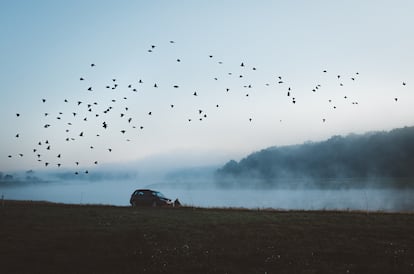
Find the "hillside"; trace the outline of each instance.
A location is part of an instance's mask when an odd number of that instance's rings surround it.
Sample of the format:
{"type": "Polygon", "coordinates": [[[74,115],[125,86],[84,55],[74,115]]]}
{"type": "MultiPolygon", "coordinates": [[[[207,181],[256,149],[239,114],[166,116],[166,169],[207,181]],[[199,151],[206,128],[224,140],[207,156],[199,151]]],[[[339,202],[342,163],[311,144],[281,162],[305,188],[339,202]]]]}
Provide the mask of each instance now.
{"type": "Polygon", "coordinates": [[[361,135],[352,134],[347,136],[334,136],[323,142],[309,142],[299,145],[272,147],[253,153],[238,162],[232,160],[216,171],[217,182],[222,186],[228,186],[250,184],[265,186],[297,186],[297,184],[311,185],[317,187],[358,187],[368,185],[394,187],[413,187],[414,175],[414,127],[406,127],[386,132],[373,132],[361,135]]]}

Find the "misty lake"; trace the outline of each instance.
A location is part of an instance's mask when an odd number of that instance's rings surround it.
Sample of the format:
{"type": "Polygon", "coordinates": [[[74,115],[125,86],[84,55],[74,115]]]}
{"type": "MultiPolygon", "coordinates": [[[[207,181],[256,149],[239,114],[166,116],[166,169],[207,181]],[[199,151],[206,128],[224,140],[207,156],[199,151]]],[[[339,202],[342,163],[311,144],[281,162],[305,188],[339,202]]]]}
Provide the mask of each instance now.
{"type": "Polygon", "coordinates": [[[310,190],[262,189],[224,189],[209,187],[174,187],[168,184],[142,185],[132,182],[115,183],[114,181],[100,182],[73,181],[71,182],[58,182],[27,185],[16,187],[0,187],[0,194],[6,199],[29,200],[40,200],[76,204],[104,204],[124,206],[129,205],[129,199],[132,192],[139,188],[152,188],[162,192],[166,196],[172,199],[178,198],[184,205],[200,207],[235,207],[255,209],[265,209],[269,208],[287,210],[336,210],[403,211],[414,211],[414,190],[366,189],[334,190],[320,190],[314,189],[310,190]]]}

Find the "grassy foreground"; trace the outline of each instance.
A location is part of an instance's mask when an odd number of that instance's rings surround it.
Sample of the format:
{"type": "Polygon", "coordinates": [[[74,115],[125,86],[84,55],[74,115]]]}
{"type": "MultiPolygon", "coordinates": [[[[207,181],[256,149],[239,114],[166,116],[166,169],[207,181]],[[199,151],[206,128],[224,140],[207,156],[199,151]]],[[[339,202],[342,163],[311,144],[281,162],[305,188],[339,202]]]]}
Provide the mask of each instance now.
{"type": "Polygon", "coordinates": [[[257,211],[253,210],[182,208],[137,208],[85,205],[70,205],[35,202],[5,201],[4,207],[0,207],[0,263],[1,273],[414,273],[414,214],[401,214],[342,212],[257,211]]]}

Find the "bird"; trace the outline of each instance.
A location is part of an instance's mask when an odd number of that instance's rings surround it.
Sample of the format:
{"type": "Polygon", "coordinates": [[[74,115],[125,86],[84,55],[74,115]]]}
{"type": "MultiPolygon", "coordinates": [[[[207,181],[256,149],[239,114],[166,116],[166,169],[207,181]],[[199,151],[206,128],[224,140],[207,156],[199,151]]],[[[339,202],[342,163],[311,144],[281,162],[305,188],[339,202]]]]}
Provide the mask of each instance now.
{"type": "Polygon", "coordinates": [[[244,67],[244,63],[242,62],[240,66],[243,67],[244,67]]]}
{"type": "Polygon", "coordinates": [[[20,117],[20,114],[18,113],[15,114],[17,115],[15,116],[20,117]]]}
{"type": "Polygon", "coordinates": [[[110,148],[107,149],[109,150],[107,151],[112,152],[112,149],[110,148]]]}
{"type": "MultiPolygon", "coordinates": [[[[154,87],[155,88],[159,87],[158,86],[155,82],[154,87]]],[[[174,87],[176,87],[175,85],[174,87]]],[[[177,85],[177,87],[178,87],[178,86],[177,85]]]]}
{"type": "Polygon", "coordinates": [[[406,82],[402,82],[402,85],[405,86],[406,84],[406,82]]]}
{"type": "Polygon", "coordinates": [[[152,115],[152,114],[151,110],[149,113],[148,111],[148,115],[152,115]]]}
{"type": "Polygon", "coordinates": [[[18,137],[21,135],[17,134],[15,136],[16,138],[20,138],[18,137]]]}
{"type": "Polygon", "coordinates": [[[394,98],[394,99],[397,103],[398,99],[398,98],[394,98]]]}
{"type": "Polygon", "coordinates": [[[179,88],[179,86],[177,85],[172,86],[175,88],[179,88]]]}
{"type": "Polygon", "coordinates": [[[96,65],[93,63],[89,66],[94,67],[96,65]]]}
{"type": "Polygon", "coordinates": [[[198,96],[196,91],[195,93],[194,91],[193,95],[196,96],[198,96]]]}
{"type": "Polygon", "coordinates": [[[82,77],[80,77],[80,81],[83,81],[85,79],[82,77]]]}
{"type": "Polygon", "coordinates": [[[126,130],[121,130],[120,132],[123,134],[127,133],[126,132],[126,130]]]}
{"type": "Polygon", "coordinates": [[[175,60],[178,62],[181,62],[181,60],[179,59],[175,60]]]}
{"type": "Polygon", "coordinates": [[[42,99],[42,102],[45,103],[46,101],[46,99],[42,99]]]}
{"type": "Polygon", "coordinates": [[[89,86],[88,91],[92,91],[92,87],[90,87],[89,86]]]}
{"type": "Polygon", "coordinates": [[[82,132],[78,135],[81,137],[83,137],[83,132],[82,132]]]}

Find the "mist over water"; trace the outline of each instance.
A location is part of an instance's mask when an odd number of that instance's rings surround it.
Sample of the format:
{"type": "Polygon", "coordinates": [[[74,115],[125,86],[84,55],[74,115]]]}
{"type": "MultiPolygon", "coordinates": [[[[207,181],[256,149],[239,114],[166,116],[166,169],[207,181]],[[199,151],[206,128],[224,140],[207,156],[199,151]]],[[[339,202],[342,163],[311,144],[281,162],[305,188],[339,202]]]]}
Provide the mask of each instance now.
{"type": "Polygon", "coordinates": [[[104,204],[122,206],[129,206],[129,199],[132,192],[139,188],[150,188],[160,191],[166,196],[171,199],[179,198],[182,204],[189,206],[202,207],[230,207],[256,209],[308,210],[351,210],[396,212],[401,211],[414,211],[414,190],[410,189],[353,189],[343,190],[301,189],[226,189],[214,187],[214,184],[190,184],[158,183],[148,184],[148,180],[144,182],[129,180],[131,181],[101,181],[97,182],[77,181],[54,182],[16,186],[0,187],[0,194],[6,199],[29,200],[39,200],[63,203],[78,204],[104,204]]]}

